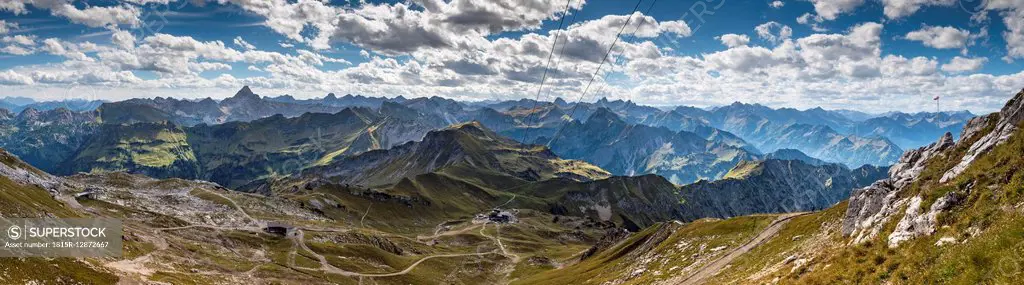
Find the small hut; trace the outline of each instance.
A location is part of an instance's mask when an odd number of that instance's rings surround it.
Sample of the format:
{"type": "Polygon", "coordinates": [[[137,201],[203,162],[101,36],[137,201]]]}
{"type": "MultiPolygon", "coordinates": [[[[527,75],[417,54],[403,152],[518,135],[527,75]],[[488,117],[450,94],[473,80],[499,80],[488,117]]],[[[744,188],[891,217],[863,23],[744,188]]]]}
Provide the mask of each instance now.
{"type": "Polygon", "coordinates": [[[291,225],[275,222],[270,222],[264,227],[263,231],[270,234],[274,234],[283,236],[287,236],[293,233],[294,229],[291,225]]]}

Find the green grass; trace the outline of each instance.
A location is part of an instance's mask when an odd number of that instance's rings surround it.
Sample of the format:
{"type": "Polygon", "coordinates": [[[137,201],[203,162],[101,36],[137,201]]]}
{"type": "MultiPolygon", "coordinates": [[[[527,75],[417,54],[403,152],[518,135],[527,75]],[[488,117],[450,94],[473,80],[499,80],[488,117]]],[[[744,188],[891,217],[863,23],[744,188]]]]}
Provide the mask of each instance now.
{"type": "MultiPolygon", "coordinates": [[[[841,204],[822,212],[797,218],[783,228],[777,237],[736,260],[730,268],[709,282],[716,283],[766,283],[777,279],[782,284],[1007,284],[1018,283],[1024,271],[1024,220],[1018,208],[1024,200],[1024,174],[1021,170],[1024,165],[1024,132],[1018,131],[1007,142],[977,158],[966,171],[949,183],[939,183],[942,174],[958,162],[976,137],[930,161],[918,180],[899,195],[904,198],[921,195],[926,200],[922,208],[927,209],[938,197],[954,192],[965,197],[957,206],[939,216],[935,233],[905,242],[895,249],[888,248],[887,239],[902,215],[898,214],[886,224],[876,238],[860,245],[846,245],[850,241],[839,234],[841,219],[845,211],[846,203],[841,204]],[[794,270],[794,265],[781,262],[790,254],[809,260],[805,266],[794,270]],[[937,246],[935,242],[944,237],[955,238],[959,243],[937,246]]],[[[898,209],[896,213],[903,213],[904,209],[898,209]]]]}
{"type": "Polygon", "coordinates": [[[616,280],[624,281],[628,284],[648,284],[678,275],[684,269],[698,261],[692,257],[696,254],[704,258],[699,262],[705,262],[744,243],[769,224],[776,217],[769,215],[758,215],[733,218],[725,220],[699,220],[685,225],[661,224],[647,228],[629,237],[625,240],[579,263],[559,269],[544,272],[517,280],[514,284],[600,284],[616,280]],[[648,253],[658,256],[657,260],[651,260],[642,265],[645,270],[631,278],[627,278],[648,253]],[[724,245],[727,248],[717,251],[710,250],[724,245]]]}
{"type": "Polygon", "coordinates": [[[742,179],[758,173],[763,169],[763,165],[759,162],[752,162],[742,161],[724,175],[722,179],[742,179]]]}
{"type": "Polygon", "coordinates": [[[3,276],[2,282],[6,284],[114,284],[118,282],[118,278],[109,272],[97,269],[92,265],[70,258],[0,258],[0,276],[3,276]]]}
{"type": "Polygon", "coordinates": [[[46,216],[67,217],[78,217],[81,215],[67,207],[61,202],[54,199],[46,190],[33,185],[22,185],[10,180],[4,176],[0,176],[0,206],[4,217],[11,217],[30,218],[46,216]]]}

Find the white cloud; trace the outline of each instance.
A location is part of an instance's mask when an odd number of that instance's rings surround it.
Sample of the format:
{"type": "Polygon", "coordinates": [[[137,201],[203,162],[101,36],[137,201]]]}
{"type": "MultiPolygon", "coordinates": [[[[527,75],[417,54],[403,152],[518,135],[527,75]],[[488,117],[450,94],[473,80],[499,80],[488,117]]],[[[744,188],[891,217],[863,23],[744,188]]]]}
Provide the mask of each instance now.
{"type": "Polygon", "coordinates": [[[927,26],[921,29],[907,33],[904,39],[915,41],[919,41],[926,46],[939,49],[959,49],[967,46],[970,35],[969,31],[952,27],[927,26]]]}
{"type": "MultiPolygon", "coordinates": [[[[294,41],[304,42],[317,49],[328,49],[332,42],[343,41],[384,54],[390,55],[411,53],[421,48],[457,47],[471,44],[484,36],[500,32],[539,29],[542,21],[560,18],[565,4],[561,1],[533,1],[526,5],[514,0],[485,1],[455,0],[449,2],[437,1],[413,1],[423,10],[411,8],[407,3],[384,4],[362,3],[356,7],[336,7],[312,0],[301,0],[291,4],[282,0],[272,1],[218,0],[218,2],[235,4],[245,10],[264,17],[266,26],[294,41]],[[317,29],[316,35],[311,38],[303,38],[302,33],[309,25],[317,29]]],[[[575,1],[570,10],[580,10],[584,1],[575,1]]]]}
{"type": "Polygon", "coordinates": [[[39,9],[49,10],[52,15],[65,18],[70,22],[96,28],[102,27],[109,28],[115,28],[119,25],[128,25],[136,28],[141,22],[140,19],[141,11],[135,6],[126,4],[113,6],[88,6],[81,10],[68,0],[26,0],[22,1],[4,1],[5,3],[0,4],[0,11],[7,11],[18,15],[28,13],[26,4],[31,5],[39,9]]]}
{"type": "Polygon", "coordinates": [[[983,66],[988,60],[987,58],[968,58],[957,56],[952,58],[949,63],[942,65],[941,69],[944,71],[954,73],[972,72],[980,70],[983,66]]]}
{"type": "Polygon", "coordinates": [[[839,15],[851,12],[856,8],[863,4],[865,0],[807,0],[813,3],[816,13],[826,20],[835,20],[839,15]]]}
{"type": "Polygon", "coordinates": [[[770,7],[778,9],[783,7],[785,5],[784,2],[776,0],[777,1],[772,1],[769,5],[770,7]]]}
{"type": "Polygon", "coordinates": [[[910,15],[918,11],[921,7],[928,6],[952,6],[956,4],[957,0],[882,0],[884,8],[883,11],[886,16],[891,19],[894,19],[910,15]]]}
{"type": "Polygon", "coordinates": [[[69,59],[84,61],[92,61],[92,59],[82,52],[76,44],[59,40],[55,38],[49,38],[42,41],[40,49],[48,53],[55,55],[62,56],[69,59]]]}
{"type": "Polygon", "coordinates": [[[935,74],[939,63],[934,59],[923,57],[915,57],[911,59],[907,59],[901,56],[889,55],[882,59],[882,63],[881,72],[886,76],[893,78],[898,78],[908,76],[926,76],[935,74]]]}
{"type": "Polygon", "coordinates": [[[245,41],[242,37],[238,36],[234,38],[233,43],[237,46],[245,50],[254,50],[257,48],[256,47],[246,41],[245,41]]]}
{"type": "Polygon", "coordinates": [[[29,77],[15,72],[10,70],[0,72],[0,85],[30,85],[35,82],[29,77]]]}
{"type": "MultiPolygon", "coordinates": [[[[558,53],[544,86],[554,96],[577,96],[598,65],[618,29],[630,15],[609,15],[575,24],[558,31],[538,30],[538,21],[559,20],[565,1],[537,1],[536,7],[502,6],[502,1],[416,0],[391,4],[325,5],[323,1],[265,1],[217,0],[240,7],[264,19],[262,25],[281,35],[277,44],[289,50],[282,52],[263,51],[240,38],[206,42],[182,35],[158,34],[136,40],[131,34],[114,29],[110,43],[32,39],[33,46],[5,41],[11,51],[62,54],[64,63],[23,66],[0,72],[0,85],[27,84],[12,88],[33,94],[61,84],[77,83],[111,87],[111,93],[126,96],[153,96],[146,92],[170,92],[231,95],[242,83],[276,93],[312,96],[332,92],[372,95],[439,96],[460,99],[505,99],[534,96],[548,54],[558,53]],[[362,63],[341,68],[333,68],[350,62],[329,56],[340,50],[359,53],[362,63]],[[229,73],[234,65],[259,74],[239,79],[229,73]],[[141,71],[156,72],[155,78],[140,79],[134,74],[141,71]]],[[[980,69],[986,58],[954,58],[944,65],[936,58],[881,55],[881,23],[866,23],[838,33],[841,22],[831,22],[837,32],[828,34],[819,24],[850,12],[863,1],[814,1],[816,10],[798,17],[797,22],[819,32],[794,39],[792,28],[773,21],[755,27],[756,36],[768,42],[750,41],[749,30],[717,37],[727,47],[696,56],[680,56],[668,51],[685,47],[674,45],[675,38],[691,36],[692,31],[685,21],[660,21],[640,13],[633,14],[623,37],[637,28],[636,41],[619,41],[598,77],[593,97],[636,98],[639,103],[712,105],[735,100],[785,106],[855,106],[866,110],[915,109],[912,98],[941,94],[968,108],[991,108],[1002,103],[1008,91],[1024,85],[1024,73],[1006,75],[966,74],[980,69]],[[606,73],[623,74],[629,78],[629,85],[602,81],[606,73]]],[[[975,39],[969,34],[965,46],[975,39]]],[[[580,12],[575,5],[569,13],[580,12]]]]}
{"type": "Polygon", "coordinates": [[[17,55],[29,55],[34,53],[34,51],[30,49],[23,47],[15,45],[9,45],[0,49],[0,52],[8,54],[17,55]]]}
{"type": "Polygon", "coordinates": [[[747,35],[729,34],[725,34],[717,37],[722,43],[724,45],[731,48],[741,46],[747,45],[751,39],[747,35]]]}
{"type": "Polygon", "coordinates": [[[6,34],[10,32],[10,30],[15,29],[15,31],[18,27],[17,23],[9,23],[4,20],[0,20],[0,35],[6,34]]]}
{"type": "Polygon", "coordinates": [[[112,34],[111,40],[114,45],[123,49],[129,49],[133,48],[136,40],[135,36],[129,32],[125,31],[117,31],[112,34]]]}
{"type": "Polygon", "coordinates": [[[1003,37],[1007,43],[1007,57],[1014,58],[1024,58],[1024,1],[1019,1],[1019,7],[1013,10],[1002,12],[1003,21],[1007,28],[1003,33],[1003,37]]]}
{"type": "Polygon", "coordinates": [[[771,50],[761,47],[738,46],[722,51],[706,55],[704,55],[704,58],[710,68],[722,71],[735,71],[743,73],[750,72],[756,69],[768,68],[780,62],[773,57],[773,53],[771,50]]]}
{"type": "Polygon", "coordinates": [[[792,30],[789,26],[783,25],[777,22],[772,21],[756,26],[755,30],[760,38],[764,39],[770,42],[777,43],[784,40],[788,39],[792,37],[792,30]]]}
{"type": "Polygon", "coordinates": [[[13,36],[7,36],[0,38],[0,42],[7,43],[12,43],[24,46],[32,46],[36,45],[35,41],[36,37],[32,35],[17,35],[13,36]]]}
{"type": "Polygon", "coordinates": [[[818,15],[813,14],[809,13],[804,13],[796,19],[797,23],[804,25],[808,25],[815,32],[825,32],[828,30],[820,25],[825,19],[818,15]]]}

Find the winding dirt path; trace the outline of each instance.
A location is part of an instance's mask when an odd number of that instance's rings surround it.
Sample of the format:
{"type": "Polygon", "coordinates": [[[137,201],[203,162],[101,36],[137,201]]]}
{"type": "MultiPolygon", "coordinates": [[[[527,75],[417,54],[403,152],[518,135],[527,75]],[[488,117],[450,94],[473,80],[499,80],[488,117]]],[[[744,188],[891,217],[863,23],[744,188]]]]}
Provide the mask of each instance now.
{"type": "Polygon", "coordinates": [[[683,284],[690,285],[703,284],[707,278],[714,276],[734,260],[739,257],[767,241],[781,230],[783,226],[789,222],[792,218],[808,214],[806,211],[802,213],[794,213],[784,214],[775,219],[772,223],[750,240],[741,246],[733,249],[724,255],[705,265],[693,273],[681,280],[674,280],[669,283],[676,284],[683,284]]]}
{"type": "Polygon", "coordinates": [[[202,190],[204,191],[211,194],[219,197],[229,201],[234,207],[236,209],[244,216],[251,221],[256,222],[258,223],[259,221],[248,214],[234,199],[224,195],[220,193],[214,192],[216,191],[202,190]]]}
{"type": "Polygon", "coordinates": [[[499,247],[500,248],[501,254],[512,259],[514,263],[518,263],[519,259],[519,256],[515,254],[510,252],[506,249],[501,241],[500,236],[500,226],[495,223],[496,235],[494,236],[490,236],[485,233],[486,226],[486,222],[481,228],[479,233],[484,236],[494,240],[499,247]]]}
{"type": "MultiPolygon", "coordinates": [[[[404,275],[410,272],[425,261],[436,258],[456,257],[475,256],[482,256],[500,253],[494,252],[476,253],[454,254],[442,254],[426,256],[418,260],[403,270],[397,272],[387,273],[359,273],[347,271],[336,267],[330,264],[325,257],[312,250],[305,244],[303,231],[301,229],[295,234],[296,243],[304,250],[308,252],[318,259],[321,264],[320,270],[329,273],[353,277],[390,277],[404,275]]],[[[298,267],[291,264],[295,268],[308,269],[317,270],[315,269],[298,267]]],[[[295,255],[295,252],[290,253],[295,255]]],[[[289,261],[293,263],[295,261],[289,261]]]]}

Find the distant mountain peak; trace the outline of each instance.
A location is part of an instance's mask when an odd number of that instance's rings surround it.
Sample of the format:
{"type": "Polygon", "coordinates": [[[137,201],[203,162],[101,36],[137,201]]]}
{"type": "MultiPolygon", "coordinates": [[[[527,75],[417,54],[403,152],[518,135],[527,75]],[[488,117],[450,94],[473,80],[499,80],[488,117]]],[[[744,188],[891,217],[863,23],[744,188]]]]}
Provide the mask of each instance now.
{"type": "Polygon", "coordinates": [[[624,121],[615,113],[609,109],[603,107],[597,109],[587,120],[588,123],[592,122],[597,123],[623,123],[624,121]]]}
{"type": "Polygon", "coordinates": [[[449,127],[451,129],[463,131],[478,132],[484,132],[491,133],[492,131],[483,126],[479,121],[475,120],[463,123],[455,124],[449,127]]]}
{"type": "Polygon", "coordinates": [[[338,99],[336,95],[333,93],[328,93],[324,99],[327,100],[334,100],[338,99]]]}
{"type": "Polygon", "coordinates": [[[236,93],[232,98],[239,99],[259,99],[259,96],[254,93],[253,92],[249,87],[250,86],[244,86],[237,92],[236,93]]]}

